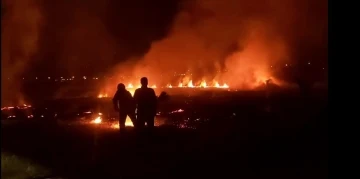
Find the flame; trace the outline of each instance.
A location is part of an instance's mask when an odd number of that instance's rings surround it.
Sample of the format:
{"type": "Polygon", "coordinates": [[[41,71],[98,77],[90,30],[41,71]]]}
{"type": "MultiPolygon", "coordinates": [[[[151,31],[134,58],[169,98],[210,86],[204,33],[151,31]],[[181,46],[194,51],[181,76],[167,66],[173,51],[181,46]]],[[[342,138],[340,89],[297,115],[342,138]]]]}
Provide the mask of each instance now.
{"type": "Polygon", "coordinates": [[[226,83],[220,88],[229,88],[229,87],[226,83]]]}
{"type": "MultiPolygon", "coordinates": [[[[229,85],[226,83],[221,84],[217,81],[215,81],[208,83],[207,81],[203,80],[199,82],[196,81],[194,84],[193,79],[186,77],[183,78],[187,80],[182,81],[184,82],[179,82],[177,86],[173,86],[173,85],[169,83],[165,86],[160,86],[160,88],[172,88],[176,87],[181,88],[218,88],[220,89],[229,88],[229,85]],[[197,85],[193,85],[195,84],[199,84],[197,85]],[[213,85],[208,85],[211,84],[213,85]]],[[[134,94],[136,89],[140,88],[141,88],[141,85],[136,83],[137,85],[132,85],[135,84],[130,82],[126,87],[126,89],[130,92],[133,97],[134,94]]],[[[98,94],[98,98],[104,98],[111,97],[107,94],[109,93],[105,93],[101,92],[103,93],[98,94]]],[[[158,88],[159,86],[155,84],[150,87],[152,88],[158,88]]]]}
{"type": "Polygon", "coordinates": [[[200,83],[200,87],[206,88],[207,86],[206,80],[205,82],[204,80],[200,83]]]}
{"type": "Polygon", "coordinates": [[[187,86],[191,88],[195,87],[194,86],[192,82],[192,80],[190,80],[187,86]]]}
{"type": "MultiPolygon", "coordinates": [[[[125,124],[125,126],[129,127],[133,127],[133,124],[130,118],[127,116],[125,124]]],[[[118,120],[117,122],[112,123],[110,127],[114,129],[119,129],[120,128],[118,120]]]]}
{"type": "Polygon", "coordinates": [[[98,96],[98,98],[105,98],[109,96],[106,94],[102,94],[101,92],[98,96]]]}
{"type": "MultiPolygon", "coordinates": [[[[213,85],[208,85],[208,84],[205,80],[201,81],[199,85],[194,85],[192,80],[191,80],[186,84],[188,85],[184,85],[181,81],[177,86],[179,88],[229,88],[229,85],[225,83],[222,85],[219,84],[219,82],[215,81],[214,80],[213,85]]],[[[129,83],[126,88],[133,96],[136,89],[141,87],[141,85],[137,85],[137,88],[134,88],[134,85],[131,83],[129,83]]],[[[105,98],[110,96],[106,93],[100,93],[98,96],[98,98],[105,98]]],[[[169,84],[164,87],[166,88],[172,88],[175,87],[170,84],[169,84]]],[[[151,88],[157,88],[157,85],[152,85],[151,88]]],[[[262,82],[263,83],[265,83],[266,80],[262,82]]]]}
{"type": "Polygon", "coordinates": [[[175,113],[181,113],[185,111],[183,109],[179,109],[171,112],[170,113],[170,114],[175,113]]]}
{"type": "Polygon", "coordinates": [[[96,124],[100,124],[102,121],[101,117],[99,115],[98,117],[94,119],[92,123],[96,124]]]}

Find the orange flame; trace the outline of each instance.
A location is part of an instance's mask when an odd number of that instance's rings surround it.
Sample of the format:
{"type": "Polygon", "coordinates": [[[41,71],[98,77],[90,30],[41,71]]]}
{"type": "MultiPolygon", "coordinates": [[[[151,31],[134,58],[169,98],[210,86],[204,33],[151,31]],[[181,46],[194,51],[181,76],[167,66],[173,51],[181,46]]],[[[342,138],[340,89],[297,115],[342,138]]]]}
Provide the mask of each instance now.
{"type": "Polygon", "coordinates": [[[103,121],[102,120],[100,116],[96,118],[93,120],[94,125],[95,124],[99,124],[103,121]]]}
{"type": "Polygon", "coordinates": [[[205,82],[204,80],[200,83],[200,87],[206,88],[207,86],[206,80],[205,82]]]}
{"type": "Polygon", "coordinates": [[[192,80],[190,80],[187,86],[191,88],[195,87],[194,86],[192,82],[192,80]]]}
{"type": "Polygon", "coordinates": [[[98,98],[105,98],[109,96],[106,94],[100,94],[99,93],[98,98]]]}

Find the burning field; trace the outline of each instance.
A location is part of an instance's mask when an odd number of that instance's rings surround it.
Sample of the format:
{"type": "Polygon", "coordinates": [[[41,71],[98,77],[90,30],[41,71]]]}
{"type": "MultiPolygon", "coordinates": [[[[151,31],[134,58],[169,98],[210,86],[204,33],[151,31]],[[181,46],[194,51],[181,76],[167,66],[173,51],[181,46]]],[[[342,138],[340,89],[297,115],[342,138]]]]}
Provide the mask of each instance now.
{"type": "MultiPolygon", "coordinates": [[[[195,86],[192,81],[193,80],[191,80],[186,83],[185,84],[181,82],[177,85],[172,86],[174,85],[169,84],[165,86],[160,86],[159,88],[163,90],[176,89],[229,89],[229,86],[225,83],[222,85],[221,85],[217,82],[216,81],[211,83],[210,84],[205,81],[201,81],[201,82],[196,84],[195,86]]],[[[101,92],[98,96],[98,98],[112,97],[108,94],[114,94],[115,92],[113,86],[108,88],[110,92],[101,92]]],[[[128,83],[128,86],[127,84],[126,88],[133,96],[136,89],[141,87],[140,83],[135,86],[134,87],[133,83],[128,83]]],[[[159,92],[157,85],[152,85],[148,87],[154,88],[153,89],[157,92],[159,92]]]]}

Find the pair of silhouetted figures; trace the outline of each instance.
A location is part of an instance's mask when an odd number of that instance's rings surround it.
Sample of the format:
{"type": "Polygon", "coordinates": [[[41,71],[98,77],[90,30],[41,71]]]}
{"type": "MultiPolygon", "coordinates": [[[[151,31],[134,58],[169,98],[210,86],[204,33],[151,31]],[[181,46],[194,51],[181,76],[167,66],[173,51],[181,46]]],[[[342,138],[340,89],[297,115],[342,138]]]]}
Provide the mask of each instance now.
{"type": "Polygon", "coordinates": [[[122,83],[118,84],[117,88],[117,92],[115,94],[113,98],[113,102],[115,110],[119,112],[119,120],[120,130],[125,127],[126,117],[129,116],[135,128],[144,128],[146,123],[148,128],[154,128],[154,121],[156,113],[157,105],[157,97],[154,90],[152,88],[148,88],[148,79],[144,76],[141,80],[141,88],[135,90],[134,96],[133,98],[130,92],[126,90],[125,85],[122,83]],[[137,114],[134,113],[137,108],[137,114]]]}

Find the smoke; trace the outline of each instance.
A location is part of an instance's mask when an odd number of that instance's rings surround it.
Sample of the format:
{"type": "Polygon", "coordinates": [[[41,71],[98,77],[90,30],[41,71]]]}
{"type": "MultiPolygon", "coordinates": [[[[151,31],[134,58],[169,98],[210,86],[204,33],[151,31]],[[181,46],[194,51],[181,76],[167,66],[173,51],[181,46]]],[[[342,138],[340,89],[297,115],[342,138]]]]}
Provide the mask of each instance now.
{"type": "Polygon", "coordinates": [[[2,0],[2,5],[3,11],[1,25],[1,49],[2,51],[1,56],[2,74],[1,101],[2,105],[15,104],[24,102],[21,91],[21,85],[18,81],[12,80],[19,76],[23,72],[25,68],[33,58],[32,57],[37,53],[38,47],[39,34],[42,22],[42,15],[40,7],[37,3],[39,1],[29,0],[2,0]]]}
{"type": "Polygon", "coordinates": [[[107,30],[105,25],[101,18],[101,14],[93,10],[88,10],[83,7],[76,10],[72,16],[72,20],[69,26],[66,30],[66,34],[62,40],[63,44],[59,62],[63,67],[63,71],[67,71],[69,75],[77,71],[88,72],[96,73],[102,69],[107,67],[108,64],[105,62],[111,61],[115,56],[115,52],[117,52],[117,46],[115,40],[107,30]],[[98,67],[91,70],[90,67],[98,67]]]}
{"type": "MultiPolygon", "coordinates": [[[[240,0],[195,0],[193,1],[184,1],[166,38],[153,42],[150,49],[134,67],[129,69],[129,74],[136,76],[147,76],[152,83],[160,84],[178,81],[193,79],[198,83],[202,80],[212,80],[226,82],[232,87],[244,89],[251,89],[263,83],[270,78],[275,78],[271,66],[294,62],[298,43],[312,44],[322,42],[318,35],[324,33],[325,23],[321,30],[313,25],[326,20],[324,12],[314,21],[312,10],[326,9],[326,3],[311,3],[311,1],[279,0],[270,1],[266,0],[254,0],[250,1],[240,0]],[[186,73],[186,78],[174,77],[174,72],[186,73]]],[[[124,64],[119,64],[119,68],[125,68],[124,64]]]]}

